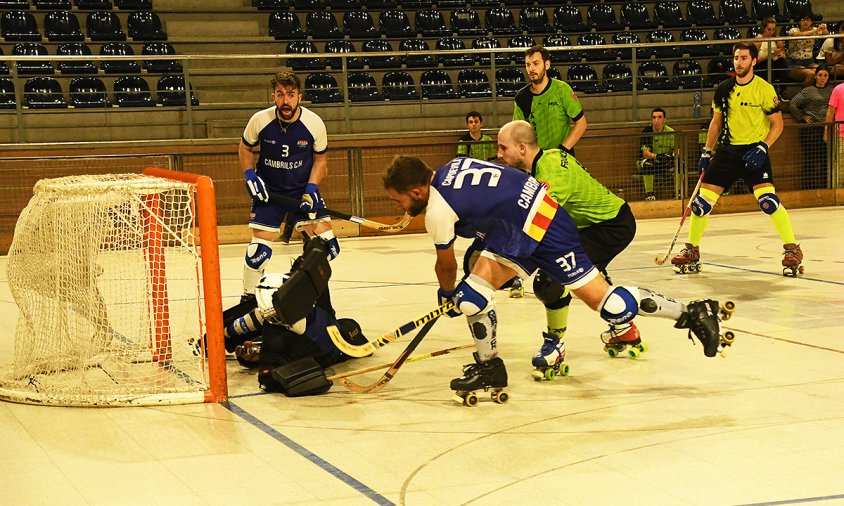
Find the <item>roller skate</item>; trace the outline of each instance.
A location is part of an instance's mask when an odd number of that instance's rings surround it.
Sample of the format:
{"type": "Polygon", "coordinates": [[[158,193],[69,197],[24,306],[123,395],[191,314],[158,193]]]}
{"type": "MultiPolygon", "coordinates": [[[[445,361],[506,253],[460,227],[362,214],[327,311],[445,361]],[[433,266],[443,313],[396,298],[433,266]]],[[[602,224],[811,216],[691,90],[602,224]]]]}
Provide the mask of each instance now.
{"type": "Polygon", "coordinates": [[[798,274],[804,274],[804,268],[801,264],[803,257],[803,253],[799,244],[790,243],[784,245],[784,250],[782,262],[783,269],[782,274],[787,277],[797,277],[798,274]]]}
{"type": "Polygon", "coordinates": [[[473,407],[477,405],[479,401],[476,391],[480,389],[486,391],[492,389],[491,397],[494,402],[501,404],[506,403],[509,399],[509,394],[504,390],[507,385],[507,373],[502,359],[498,357],[482,362],[476,351],[473,355],[475,363],[464,365],[462,377],[453,379],[450,384],[450,388],[455,391],[454,400],[466,406],[473,407]]]}
{"type": "Polygon", "coordinates": [[[567,376],[570,371],[570,366],[565,361],[565,344],[559,337],[551,333],[543,332],[544,342],[540,350],[532,359],[532,364],[536,369],[530,374],[534,380],[539,381],[544,379],[550,381],[554,379],[558,375],[567,376]]]}
{"type": "Polygon", "coordinates": [[[719,306],[718,302],[710,299],[691,301],[687,306],[686,310],[675,323],[675,328],[689,328],[688,336],[691,341],[693,333],[703,345],[705,357],[713,357],[719,354],[725,358],[729,347],[734,342],[735,336],[731,330],[721,335],[720,320],[730,318],[735,309],[735,302],[727,301],[723,306],[719,306]]]}
{"type": "Polygon", "coordinates": [[[238,363],[247,368],[256,368],[259,364],[259,357],[261,346],[261,341],[246,341],[239,345],[235,349],[235,355],[238,363]]]}
{"type": "Polygon", "coordinates": [[[638,359],[640,354],[648,350],[648,346],[641,341],[640,332],[633,322],[628,324],[617,326],[611,324],[608,330],[601,334],[601,340],[605,343],[604,350],[609,356],[614,358],[618,356],[626,350],[629,357],[633,359],[638,359]]]}
{"type": "Polygon", "coordinates": [[[695,273],[701,270],[699,247],[688,243],[686,243],[680,254],[673,257],[671,261],[675,271],[680,274],[695,273]]]}
{"type": "Polygon", "coordinates": [[[522,279],[519,277],[515,277],[512,282],[508,289],[510,298],[524,298],[524,289],[522,279]]]}
{"type": "Polygon", "coordinates": [[[656,201],[656,197],[654,193],[652,192],[646,192],[644,200],[647,201],[656,201]]]}

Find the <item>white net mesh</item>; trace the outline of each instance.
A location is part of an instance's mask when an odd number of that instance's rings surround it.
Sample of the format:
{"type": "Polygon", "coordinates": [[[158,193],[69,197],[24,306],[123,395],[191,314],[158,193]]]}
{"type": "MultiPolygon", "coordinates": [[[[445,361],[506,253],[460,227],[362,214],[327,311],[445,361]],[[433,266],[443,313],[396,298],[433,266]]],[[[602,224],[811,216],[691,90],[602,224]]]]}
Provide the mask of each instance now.
{"type": "Polygon", "coordinates": [[[200,269],[195,237],[195,189],[191,184],[134,174],[79,176],[41,180],[35,185],[34,195],[18,220],[8,262],[8,282],[19,311],[13,362],[0,369],[0,398],[12,401],[69,405],[147,404],[201,400],[208,381],[198,347],[203,330],[200,301],[200,269]]]}

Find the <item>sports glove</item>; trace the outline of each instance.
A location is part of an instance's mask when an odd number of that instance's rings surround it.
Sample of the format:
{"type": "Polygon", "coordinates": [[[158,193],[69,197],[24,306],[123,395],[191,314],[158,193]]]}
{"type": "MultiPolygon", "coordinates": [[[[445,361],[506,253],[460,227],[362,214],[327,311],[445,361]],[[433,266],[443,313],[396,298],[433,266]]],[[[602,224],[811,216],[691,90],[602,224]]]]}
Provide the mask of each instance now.
{"type": "Polygon", "coordinates": [[[255,200],[263,202],[269,202],[269,197],[265,183],[262,178],[257,175],[254,169],[250,168],[245,171],[246,186],[249,194],[255,200]]]}
{"type": "MultiPolygon", "coordinates": [[[[439,304],[441,305],[449,301],[456,302],[453,300],[454,296],[454,291],[446,291],[441,288],[439,288],[437,292],[438,300],[439,304]]],[[[457,307],[455,302],[455,307],[445,313],[449,317],[453,318],[461,315],[462,313],[457,307]]]]}
{"type": "Polygon", "coordinates": [[[308,183],[304,194],[302,195],[299,209],[303,212],[308,213],[315,213],[326,206],[320,194],[317,184],[312,183],[308,183]]]}
{"type": "Polygon", "coordinates": [[[698,170],[702,172],[708,169],[711,159],[712,150],[704,147],[701,154],[698,164],[698,170]]]}
{"type": "Polygon", "coordinates": [[[764,142],[759,141],[744,154],[742,158],[745,161],[746,169],[753,171],[757,170],[764,165],[768,157],[767,153],[769,146],[764,142]]]}
{"type": "Polygon", "coordinates": [[[666,163],[673,163],[674,156],[670,153],[661,153],[656,155],[656,160],[657,162],[666,163]]]}

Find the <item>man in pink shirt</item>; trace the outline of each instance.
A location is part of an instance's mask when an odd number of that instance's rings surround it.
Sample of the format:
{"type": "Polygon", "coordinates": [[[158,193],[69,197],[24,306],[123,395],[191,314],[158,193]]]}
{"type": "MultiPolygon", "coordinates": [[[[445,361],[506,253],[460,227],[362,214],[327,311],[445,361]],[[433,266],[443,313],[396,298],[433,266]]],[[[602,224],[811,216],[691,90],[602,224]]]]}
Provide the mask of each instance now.
{"type": "MultiPolygon", "coordinates": [[[[830,99],[825,122],[844,121],[844,83],[841,83],[833,89],[830,99]]],[[[837,125],[837,156],[834,157],[834,162],[831,169],[838,172],[838,176],[839,182],[843,176],[842,171],[844,168],[844,124],[837,125]]],[[[829,135],[830,129],[825,129],[823,138],[826,143],[830,142],[829,135]]]]}

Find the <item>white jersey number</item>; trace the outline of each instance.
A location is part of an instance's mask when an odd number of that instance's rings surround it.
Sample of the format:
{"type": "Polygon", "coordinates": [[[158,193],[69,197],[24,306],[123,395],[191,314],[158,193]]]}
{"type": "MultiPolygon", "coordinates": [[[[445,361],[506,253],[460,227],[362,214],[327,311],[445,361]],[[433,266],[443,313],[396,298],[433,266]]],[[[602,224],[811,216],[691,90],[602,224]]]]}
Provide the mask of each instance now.
{"type": "Polygon", "coordinates": [[[576,268],[576,260],[574,252],[569,252],[563,256],[556,259],[556,263],[558,263],[564,271],[568,272],[576,268]]]}

